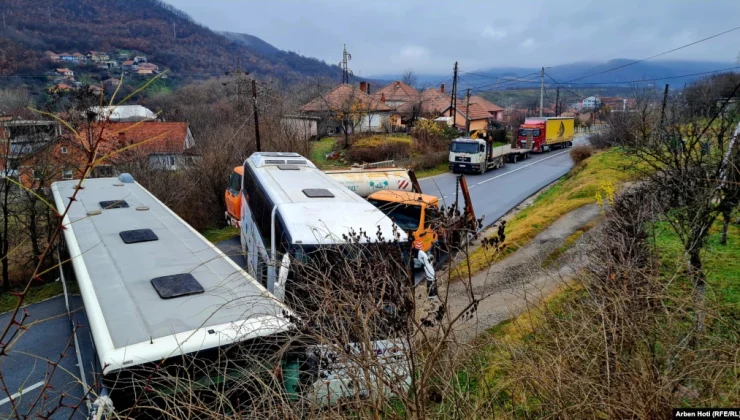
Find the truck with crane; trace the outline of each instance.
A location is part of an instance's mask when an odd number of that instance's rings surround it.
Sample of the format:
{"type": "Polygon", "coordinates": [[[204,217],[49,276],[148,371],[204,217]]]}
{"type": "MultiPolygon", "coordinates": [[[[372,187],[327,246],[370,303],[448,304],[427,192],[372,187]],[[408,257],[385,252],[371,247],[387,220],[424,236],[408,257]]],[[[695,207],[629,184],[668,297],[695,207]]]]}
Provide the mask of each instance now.
{"type": "Polygon", "coordinates": [[[506,162],[515,162],[528,158],[532,147],[528,148],[526,142],[519,147],[511,147],[511,145],[502,145],[496,146],[490,137],[486,138],[459,138],[452,141],[449,148],[449,167],[454,173],[469,172],[482,174],[491,169],[496,169],[504,166],[506,162]]]}
{"type": "Polygon", "coordinates": [[[532,147],[532,152],[546,152],[556,148],[563,148],[571,146],[574,138],[574,117],[540,117],[538,118],[526,118],[524,124],[520,125],[517,135],[518,143],[522,148],[531,143],[532,147]]]}

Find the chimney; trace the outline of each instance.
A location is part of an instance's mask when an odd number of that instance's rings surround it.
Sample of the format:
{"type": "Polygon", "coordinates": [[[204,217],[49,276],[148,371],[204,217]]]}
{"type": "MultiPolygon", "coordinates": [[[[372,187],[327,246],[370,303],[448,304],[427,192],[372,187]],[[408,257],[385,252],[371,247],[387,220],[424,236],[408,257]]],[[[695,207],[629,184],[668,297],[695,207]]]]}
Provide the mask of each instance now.
{"type": "Polygon", "coordinates": [[[368,81],[367,85],[367,89],[366,92],[369,96],[371,93],[370,84],[368,81]]]}
{"type": "Polygon", "coordinates": [[[400,86],[400,81],[396,81],[396,88],[399,88],[400,86]]]}
{"type": "Polygon", "coordinates": [[[380,101],[383,103],[387,102],[386,101],[385,94],[383,93],[381,93],[381,96],[380,101]]]}
{"type": "Polygon", "coordinates": [[[360,89],[361,91],[366,93],[367,91],[367,82],[363,81],[361,82],[360,83],[360,89]]]}
{"type": "Polygon", "coordinates": [[[444,93],[445,93],[445,85],[443,84],[441,84],[440,89],[441,92],[444,93]]]}

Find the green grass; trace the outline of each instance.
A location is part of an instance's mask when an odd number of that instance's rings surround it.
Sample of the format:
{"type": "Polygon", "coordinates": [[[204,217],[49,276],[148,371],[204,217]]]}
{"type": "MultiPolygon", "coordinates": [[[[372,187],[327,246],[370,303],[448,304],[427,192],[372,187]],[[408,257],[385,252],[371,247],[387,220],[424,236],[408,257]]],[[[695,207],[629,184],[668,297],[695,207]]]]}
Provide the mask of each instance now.
{"type": "Polygon", "coordinates": [[[338,162],[336,161],[330,161],[326,160],[325,156],[330,153],[333,149],[334,145],[336,139],[330,137],[326,137],[312,143],[311,157],[311,161],[318,167],[322,169],[332,166],[337,166],[338,162]]]}
{"type": "MultiPolygon", "coordinates": [[[[717,221],[710,231],[710,234],[701,254],[703,266],[707,283],[707,296],[723,307],[734,311],[734,316],[738,316],[740,309],[740,250],[740,226],[731,224],[728,230],[727,245],[720,245],[721,227],[721,221],[717,221]]],[[[658,223],[655,227],[656,234],[655,239],[661,262],[661,269],[664,275],[671,275],[677,272],[681,273],[686,260],[682,244],[678,237],[666,223],[658,223]]]]}
{"type": "Polygon", "coordinates": [[[219,228],[210,228],[203,231],[202,233],[205,238],[214,244],[222,241],[230,239],[239,235],[239,231],[236,227],[230,226],[219,228]]]}
{"type": "MultiPolygon", "coordinates": [[[[533,204],[519,212],[506,226],[506,247],[501,258],[509,255],[525,245],[562,216],[585,205],[595,203],[599,195],[608,197],[610,189],[618,189],[621,183],[636,179],[639,173],[635,162],[621,150],[616,148],[597,153],[585,160],[535,199],[533,204]]],[[[468,256],[471,267],[471,275],[481,271],[492,263],[491,256],[484,247],[479,247],[468,256]]],[[[453,277],[468,277],[467,261],[463,261],[452,271],[453,277]]]]}
{"type": "Polygon", "coordinates": [[[449,168],[449,162],[442,162],[436,166],[428,169],[424,169],[416,171],[416,175],[419,179],[433,176],[448,172],[449,168]]]}
{"type": "MultiPolygon", "coordinates": [[[[24,305],[28,305],[42,301],[63,294],[63,287],[61,281],[60,281],[45,283],[38,286],[32,286],[29,290],[29,292],[24,301],[24,305]]],[[[7,293],[2,293],[0,296],[0,313],[4,313],[14,309],[18,301],[16,297],[7,293]]]]}

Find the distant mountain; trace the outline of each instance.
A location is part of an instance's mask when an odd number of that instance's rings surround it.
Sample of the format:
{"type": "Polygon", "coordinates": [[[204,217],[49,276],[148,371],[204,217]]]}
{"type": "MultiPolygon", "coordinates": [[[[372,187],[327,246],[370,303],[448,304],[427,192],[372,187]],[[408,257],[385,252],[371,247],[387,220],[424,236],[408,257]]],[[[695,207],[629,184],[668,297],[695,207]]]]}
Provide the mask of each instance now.
{"type": "MultiPolygon", "coordinates": [[[[667,83],[676,87],[705,76],[696,73],[705,73],[739,66],[735,63],[727,62],[665,60],[650,60],[610,71],[606,71],[637,61],[633,59],[615,59],[604,62],[578,62],[555,66],[545,71],[559,82],[575,87],[606,86],[626,86],[635,81],[648,81],[657,85],[667,83]]],[[[539,87],[541,68],[530,67],[502,67],[459,73],[463,82],[460,86],[483,89],[539,87]]],[[[439,82],[451,83],[451,76],[433,75],[417,75],[420,85],[439,82]]],[[[546,85],[555,85],[554,81],[546,76],[545,81],[546,85]]],[[[399,75],[385,75],[380,77],[386,79],[398,78],[399,75]]]]}
{"type": "Polygon", "coordinates": [[[224,31],[219,31],[218,33],[235,42],[243,45],[266,56],[274,56],[284,51],[279,49],[259,38],[255,36],[247,34],[224,31]]]}
{"type": "Polygon", "coordinates": [[[240,62],[242,67],[259,76],[271,76],[287,82],[299,80],[307,76],[323,76],[341,80],[340,67],[319,60],[280,50],[256,37],[244,34],[221,34],[197,23],[185,13],[159,0],[56,0],[4,0],[2,7],[7,28],[0,33],[0,74],[32,74],[47,69],[42,62],[44,51],[85,53],[90,50],[109,52],[126,51],[145,54],[151,62],[171,70],[173,76],[202,78],[222,74],[240,62]]]}

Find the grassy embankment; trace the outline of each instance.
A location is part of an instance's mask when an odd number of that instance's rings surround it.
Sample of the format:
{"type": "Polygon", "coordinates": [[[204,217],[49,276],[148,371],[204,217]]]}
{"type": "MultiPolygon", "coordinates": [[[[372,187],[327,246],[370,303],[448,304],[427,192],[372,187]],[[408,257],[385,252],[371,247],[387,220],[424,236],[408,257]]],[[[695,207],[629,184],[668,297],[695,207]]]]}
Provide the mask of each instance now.
{"type": "MultiPolygon", "coordinates": [[[[511,254],[527,243],[562,216],[585,205],[595,203],[599,193],[603,193],[612,188],[618,189],[621,183],[635,179],[638,174],[634,161],[619,149],[612,149],[597,153],[572,169],[573,170],[536,198],[533,204],[519,212],[506,226],[506,247],[500,258],[511,254]]],[[[475,274],[491,264],[493,260],[491,255],[481,246],[468,256],[471,268],[470,274],[475,274]]],[[[462,261],[453,271],[454,277],[467,277],[467,261],[462,261]]],[[[573,237],[571,243],[578,239],[573,237]]]]}
{"type": "MultiPolygon", "coordinates": [[[[458,371],[456,377],[451,379],[472,400],[494,404],[497,412],[510,412],[527,413],[531,408],[529,399],[516,384],[516,379],[510,376],[512,357],[508,350],[519,348],[522,343],[531,342],[533,331],[543,323],[542,313],[562,313],[566,303],[571,302],[581,290],[577,284],[567,291],[554,293],[545,300],[540,307],[529,310],[490,329],[478,339],[477,351],[470,355],[469,368],[458,371]]],[[[707,284],[707,298],[708,306],[715,309],[727,319],[738,319],[740,315],[740,273],[740,261],[736,258],[740,253],[740,225],[730,225],[727,245],[720,245],[721,222],[717,221],[713,227],[702,254],[707,284]]],[[[660,275],[666,279],[681,271],[678,267],[686,265],[682,243],[666,223],[658,223],[655,227],[655,247],[661,268],[660,275]]],[[[437,407],[438,413],[443,414],[449,409],[444,403],[437,407]]],[[[677,286],[689,282],[679,279],[674,282],[677,286]]]]}

